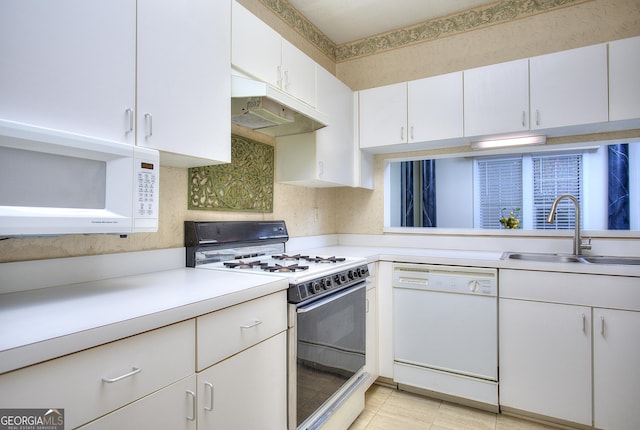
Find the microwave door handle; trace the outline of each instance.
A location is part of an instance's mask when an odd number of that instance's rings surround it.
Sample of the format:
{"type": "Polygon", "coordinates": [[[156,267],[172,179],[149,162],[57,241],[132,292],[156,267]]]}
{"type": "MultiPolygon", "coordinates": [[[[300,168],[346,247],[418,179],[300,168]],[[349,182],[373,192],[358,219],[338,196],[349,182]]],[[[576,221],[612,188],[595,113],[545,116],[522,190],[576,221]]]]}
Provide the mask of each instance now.
{"type": "Polygon", "coordinates": [[[345,290],[314,302],[306,306],[297,307],[296,312],[299,313],[306,313],[311,311],[319,307],[339,299],[345,296],[366,287],[366,282],[362,282],[361,284],[348,288],[345,290]]]}

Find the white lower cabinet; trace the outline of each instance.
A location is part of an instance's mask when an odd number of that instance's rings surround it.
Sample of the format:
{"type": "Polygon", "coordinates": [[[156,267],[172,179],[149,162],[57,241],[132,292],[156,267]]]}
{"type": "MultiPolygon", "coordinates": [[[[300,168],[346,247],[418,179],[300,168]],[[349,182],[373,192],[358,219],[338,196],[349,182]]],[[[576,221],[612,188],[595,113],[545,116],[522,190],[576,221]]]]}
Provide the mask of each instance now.
{"type": "Polygon", "coordinates": [[[287,425],[286,388],[286,333],[282,332],[199,373],[198,378],[198,429],[212,429],[239,430],[264,428],[285,430],[287,425]]]}
{"type": "Polygon", "coordinates": [[[593,312],[594,368],[594,424],[597,429],[631,430],[640,428],[640,412],[637,407],[640,403],[640,369],[638,365],[640,361],[640,312],[595,308],[593,312]]]}
{"type": "Polygon", "coordinates": [[[500,269],[499,274],[500,289],[499,314],[500,405],[504,410],[512,409],[570,423],[577,423],[605,430],[634,430],[640,428],[640,367],[640,291],[638,278],[630,277],[500,269]]]}
{"type": "Polygon", "coordinates": [[[500,405],[516,409],[587,425],[591,425],[591,322],[590,309],[585,307],[517,300],[501,299],[499,303],[500,338],[500,405]]]}
{"type": "MultiPolygon", "coordinates": [[[[193,319],[175,324],[8,373],[0,375],[0,404],[4,408],[19,408],[32,407],[65,409],[65,428],[72,429],[98,418],[194,374],[195,350],[195,325],[193,319]]],[[[145,415],[133,404],[128,407],[127,415],[145,415]]],[[[175,407],[171,414],[178,421],[185,415],[175,407]]],[[[142,428],[128,425],[109,428],[142,428]]],[[[146,400],[140,407],[147,405],[146,400]]],[[[187,395],[182,393],[184,401],[187,395]]]]}
{"type": "Polygon", "coordinates": [[[118,429],[122,430],[129,429],[133,430],[146,428],[157,430],[193,430],[197,429],[196,412],[196,376],[192,375],[103,417],[79,428],[83,430],[109,430],[118,429]]]}
{"type": "Polygon", "coordinates": [[[369,387],[376,380],[379,375],[378,356],[378,311],[377,290],[376,286],[377,280],[376,272],[377,264],[369,264],[370,280],[371,284],[367,287],[366,296],[366,359],[365,370],[370,376],[369,380],[370,382],[369,387]]]}

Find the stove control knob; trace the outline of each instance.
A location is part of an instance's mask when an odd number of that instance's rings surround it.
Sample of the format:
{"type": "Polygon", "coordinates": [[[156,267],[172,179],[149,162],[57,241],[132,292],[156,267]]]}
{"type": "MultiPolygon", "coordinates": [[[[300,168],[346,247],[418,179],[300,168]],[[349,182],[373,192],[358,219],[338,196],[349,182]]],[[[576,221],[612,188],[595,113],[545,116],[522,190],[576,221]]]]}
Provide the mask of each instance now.
{"type": "Polygon", "coordinates": [[[350,280],[353,280],[354,278],[354,272],[350,270],[348,271],[348,275],[347,275],[350,280]]]}
{"type": "Polygon", "coordinates": [[[312,283],[312,290],[314,293],[318,293],[321,289],[321,287],[320,282],[317,281],[312,283]]]}
{"type": "Polygon", "coordinates": [[[332,281],[331,277],[326,277],[328,278],[323,279],[323,285],[325,290],[331,289],[332,287],[332,281]]]}

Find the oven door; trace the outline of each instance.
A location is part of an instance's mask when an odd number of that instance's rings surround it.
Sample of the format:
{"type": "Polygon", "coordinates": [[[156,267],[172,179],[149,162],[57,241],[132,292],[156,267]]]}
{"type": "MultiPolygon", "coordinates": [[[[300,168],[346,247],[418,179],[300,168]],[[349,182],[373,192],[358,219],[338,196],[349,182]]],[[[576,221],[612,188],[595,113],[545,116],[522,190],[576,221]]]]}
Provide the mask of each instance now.
{"type": "Polygon", "coordinates": [[[300,304],[296,310],[296,349],[297,427],[315,412],[358,373],[365,366],[365,343],[366,283],[363,282],[313,302],[300,304]]]}

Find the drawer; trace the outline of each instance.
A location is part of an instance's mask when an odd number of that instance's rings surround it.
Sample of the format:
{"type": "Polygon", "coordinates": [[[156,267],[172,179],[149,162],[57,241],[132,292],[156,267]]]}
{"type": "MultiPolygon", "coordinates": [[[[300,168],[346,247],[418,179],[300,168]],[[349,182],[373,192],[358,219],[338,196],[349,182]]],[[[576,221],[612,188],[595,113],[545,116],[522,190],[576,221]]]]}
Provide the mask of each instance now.
{"type": "Polygon", "coordinates": [[[196,318],[197,330],[197,371],[202,370],[228,357],[254,345],[282,331],[287,329],[287,307],[286,290],[275,293],[246,302],[205,315],[196,318]]]}
{"type": "Polygon", "coordinates": [[[190,377],[186,378],[100,418],[82,427],[78,430],[146,429],[161,430],[196,430],[196,419],[197,409],[195,393],[196,389],[196,378],[195,374],[190,377]]]}
{"type": "Polygon", "coordinates": [[[194,373],[195,351],[195,323],[193,319],[76,353],[15,371],[0,375],[0,404],[4,408],[54,408],[65,409],[65,428],[74,428],[188,376],[194,373]]]}

